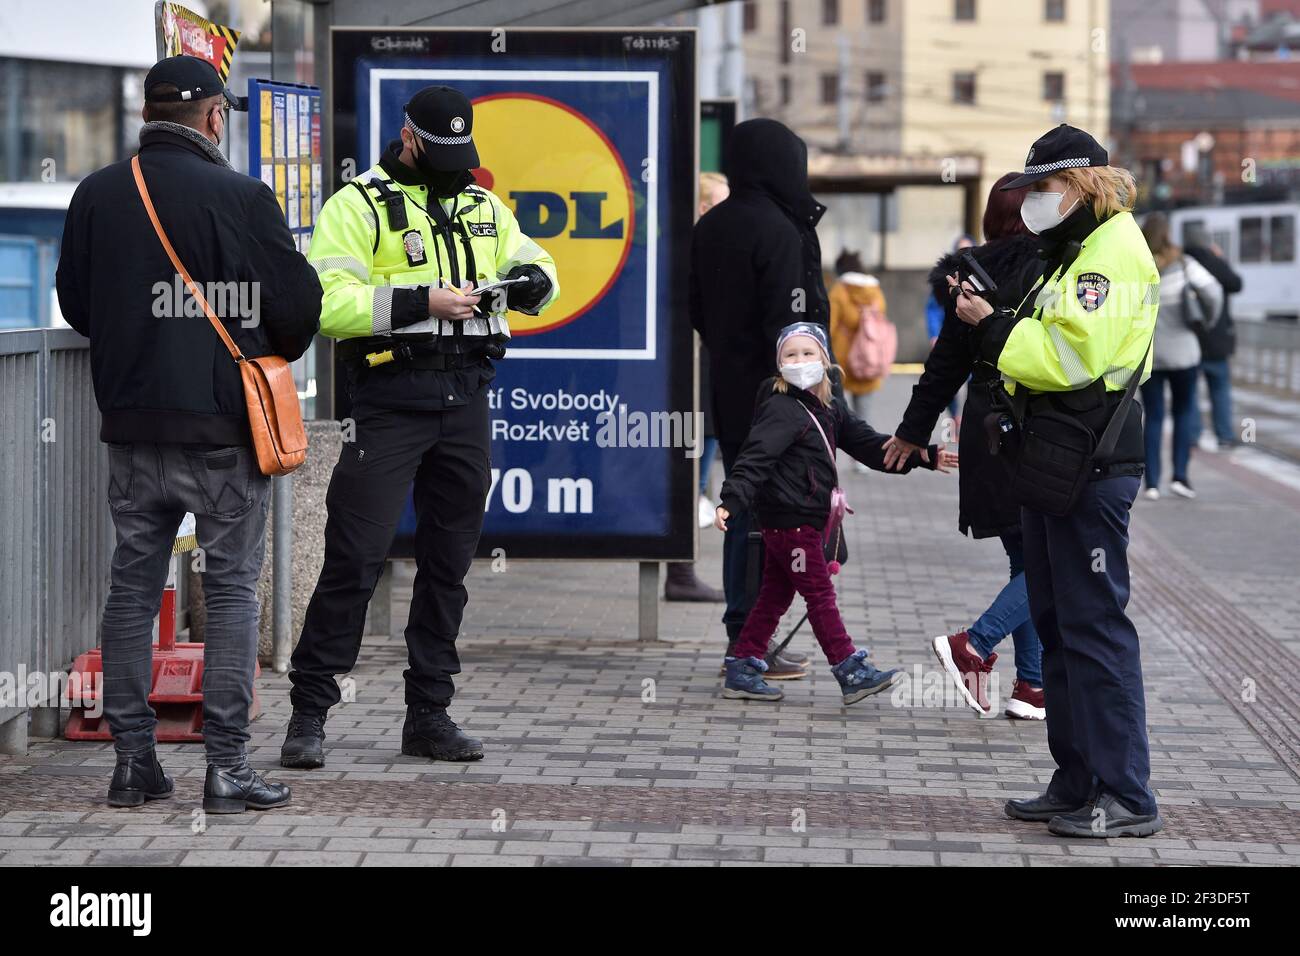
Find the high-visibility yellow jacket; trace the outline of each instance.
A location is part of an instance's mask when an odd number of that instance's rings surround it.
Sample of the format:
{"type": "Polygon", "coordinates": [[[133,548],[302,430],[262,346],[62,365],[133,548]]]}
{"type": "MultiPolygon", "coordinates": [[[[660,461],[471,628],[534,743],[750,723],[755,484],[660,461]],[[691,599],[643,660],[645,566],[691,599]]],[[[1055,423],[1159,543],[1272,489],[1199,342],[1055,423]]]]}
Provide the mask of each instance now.
{"type": "MultiPolygon", "coordinates": [[[[1147,351],[1154,330],[1159,301],[1159,273],[1143,235],[1130,212],[1120,212],[1102,223],[1083,241],[1079,254],[1064,271],[1059,267],[1028,294],[1035,297],[1033,313],[1018,319],[1005,313],[988,318],[980,348],[985,359],[995,363],[1012,393],[1018,383],[1033,392],[1059,392],[1077,390],[1104,376],[1106,391],[1122,390],[1147,351]]],[[[1139,382],[1150,376],[1151,360],[1148,356],[1139,382]]]]}
{"type": "MultiPolygon", "coordinates": [[[[538,314],[553,304],[560,291],[553,258],[521,230],[511,209],[495,193],[473,184],[458,193],[449,222],[455,225],[450,239],[440,228],[429,203],[437,201],[424,186],[397,181],[381,161],[334,194],[321,208],[307,258],[318,272],[323,290],[321,333],[339,339],[389,336],[390,330],[428,319],[428,289],[443,284],[459,285],[466,280],[476,286],[505,276],[515,265],[537,264],[551,281],[550,293],[527,314],[538,314]],[[405,215],[405,227],[392,229],[384,196],[396,196],[405,215]]],[[[442,320],[429,335],[458,336],[459,340],[502,341],[510,337],[504,294],[482,296],[478,307],[489,316],[456,322],[442,320]]]]}

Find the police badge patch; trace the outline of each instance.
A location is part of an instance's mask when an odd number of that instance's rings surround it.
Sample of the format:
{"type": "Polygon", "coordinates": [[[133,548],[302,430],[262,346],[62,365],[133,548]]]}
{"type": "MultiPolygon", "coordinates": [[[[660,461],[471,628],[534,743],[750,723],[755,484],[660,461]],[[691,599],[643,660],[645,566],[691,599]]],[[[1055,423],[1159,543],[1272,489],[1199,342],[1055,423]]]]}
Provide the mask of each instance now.
{"type": "Polygon", "coordinates": [[[480,237],[489,236],[495,237],[497,234],[496,224],[492,222],[469,222],[468,228],[471,235],[480,237]]]}
{"type": "Polygon", "coordinates": [[[1107,296],[1110,283],[1108,278],[1101,274],[1093,272],[1081,273],[1077,278],[1076,289],[1076,295],[1080,305],[1087,312],[1094,311],[1103,304],[1107,296]]]}
{"type": "Polygon", "coordinates": [[[422,265],[428,262],[422,237],[418,230],[413,229],[403,234],[403,244],[408,263],[412,266],[422,265]]]}

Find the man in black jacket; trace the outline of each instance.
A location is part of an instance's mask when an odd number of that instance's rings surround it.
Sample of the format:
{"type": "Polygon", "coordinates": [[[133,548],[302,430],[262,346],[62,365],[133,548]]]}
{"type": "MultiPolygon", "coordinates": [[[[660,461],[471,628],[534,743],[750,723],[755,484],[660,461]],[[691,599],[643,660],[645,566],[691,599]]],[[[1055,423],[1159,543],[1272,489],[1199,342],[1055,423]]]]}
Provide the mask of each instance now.
{"type": "MultiPolygon", "coordinates": [[[[128,160],[97,171],[80,183],[68,208],[57,275],[61,312],[72,327],[90,339],[92,376],[110,461],[109,500],[117,535],[102,626],[105,712],[118,758],[107,799],[111,806],[136,806],[172,795],[174,787],[154,755],[156,717],[150,705],[152,621],[159,609],[175,535],[185,512],[193,512],[204,564],[203,586],[207,615],[203,680],[205,744],[209,763],[203,801],[209,813],[280,806],[289,800],[289,788],[264,782],[248,765],[246,749],[257,641],[258,608],[255,587],[262,565],[270,480],[261,474],[252,448],[240,371],[203,311],[176,274],[147,215],[128,160]]],[[[292,361],[303,354],[318,328],[321,288],[315,272],[298,252],[273,194],[262,182],[232,170],[218,148],[232,99],[209,63],[180,55],[159,61],[146,77],[139,161],[157,215],[180,260],[246,357],[278,354],[292,361]]]]}
{"type": "MultiPolygon", "coordinates": [[[[807,145],[787,127],[771,119],[752,119],[736,125],[728,142],[726,174],[731,186],[731,196],[702,215],[693,232],[689,289],[690,317],[709,352],[709,374],[715,431],[725,471],[729,473],[749,432],[759,385],[776,371],[773,359],[779,330],[795,321],[808,321],[828,326],[829,304],[822,277],[821,251],[815,228],[826,208],[813,198],[807,183],[807,145]]],[[[724,543],[725,624],[730,645],[734,644],[747,617],[752,597],[747,587],[749,523],[745,515],[729,523],[724,543]]],[[[780,659],[769,661],[768,679],[803,677],[807,656],[786,650],[780,659]]]]}
{"type": "Polygon", "coordinates": [[[1200,370],[1205,379],[1211,405],[1211,418],[1219,445],[1229,447],[1241,444],[1233,419],[1229,360],[1235,351],[1235,331],[1229,308],[1229,296],[1242,291],[1242,279],[1222,256],[1222,251],[1212,243],[1205,241],[1187,245],[1184,252],[1208,270],[1219,283],[1224,293],[1220,319],[1207,330],[1199,334],[1201,353],[1200,370]]]}

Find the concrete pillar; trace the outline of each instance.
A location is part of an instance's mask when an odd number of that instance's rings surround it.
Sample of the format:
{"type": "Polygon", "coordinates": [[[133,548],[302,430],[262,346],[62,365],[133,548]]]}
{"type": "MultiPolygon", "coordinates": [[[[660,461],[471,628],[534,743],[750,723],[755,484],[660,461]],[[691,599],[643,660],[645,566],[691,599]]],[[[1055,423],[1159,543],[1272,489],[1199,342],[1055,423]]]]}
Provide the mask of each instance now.
{"type": "Polygon", "coordinates": [[[378,583],[368,606],[364,634],[394,636],[393,592],[394,588],[394,565],[392,561],[386,561],[378,583]]]}
{"type": "Polygon", "coordinates": [[[25,711],[0,724],[0,754],[19,756],[26,756],[28,749],[28,717],[25,711]]]}
{"type": "Polygon", "coordinates": [[[30,718],[29,737],[56,738],[62,734],[62,713],[58,704],[51,706],[34,707],[30,712],[30,718]]]}

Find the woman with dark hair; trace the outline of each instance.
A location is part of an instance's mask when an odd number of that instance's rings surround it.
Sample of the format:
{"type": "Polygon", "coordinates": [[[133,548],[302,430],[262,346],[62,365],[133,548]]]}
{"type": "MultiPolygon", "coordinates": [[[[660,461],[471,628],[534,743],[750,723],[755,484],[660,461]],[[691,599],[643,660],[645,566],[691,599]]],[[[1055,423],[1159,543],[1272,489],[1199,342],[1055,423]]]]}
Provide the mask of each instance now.
{"type": "MultiPolygon", "coordinates": [[[[1025,582],[1019,503],[1010,496],[1010,463],[1005,455],[991,455],[984,419],[995,410],[992,390],[1000,378],[992,365],[976,362],[978,341],[971,327],[958,319],[945,276],[957,272],[957,256],[952,253],[941,258],[929,276],[936,300],[945,307],[941,329],[900,424],[886,446],[886,466],[906,461],[913,450],[926,447],[940,414],[973,374],[960,422],[959,530],[976,538],[999,537],[1009,560],[1009,580],[986,610],[966,630],[933,638],[932,648],[964,699],[981,717],[996,716],[996,700],[990,701],[989,676],[997,656],[992,649],[1011,633],[1015,649],[1016,681],[1004,712],[1012,718],[1045,719],[1040,642],[1030,618],[1025,582]]],[[[1020,206],[1027,189],[999,190],[1019,174],[1007,173],[993,185],[982,222],[986,244],[973,248],[973,256],[997,284],[999,303],[1017,307],[1042,269],[1034,236],[1028,232],[1020,216],[1020,206]]]]}

